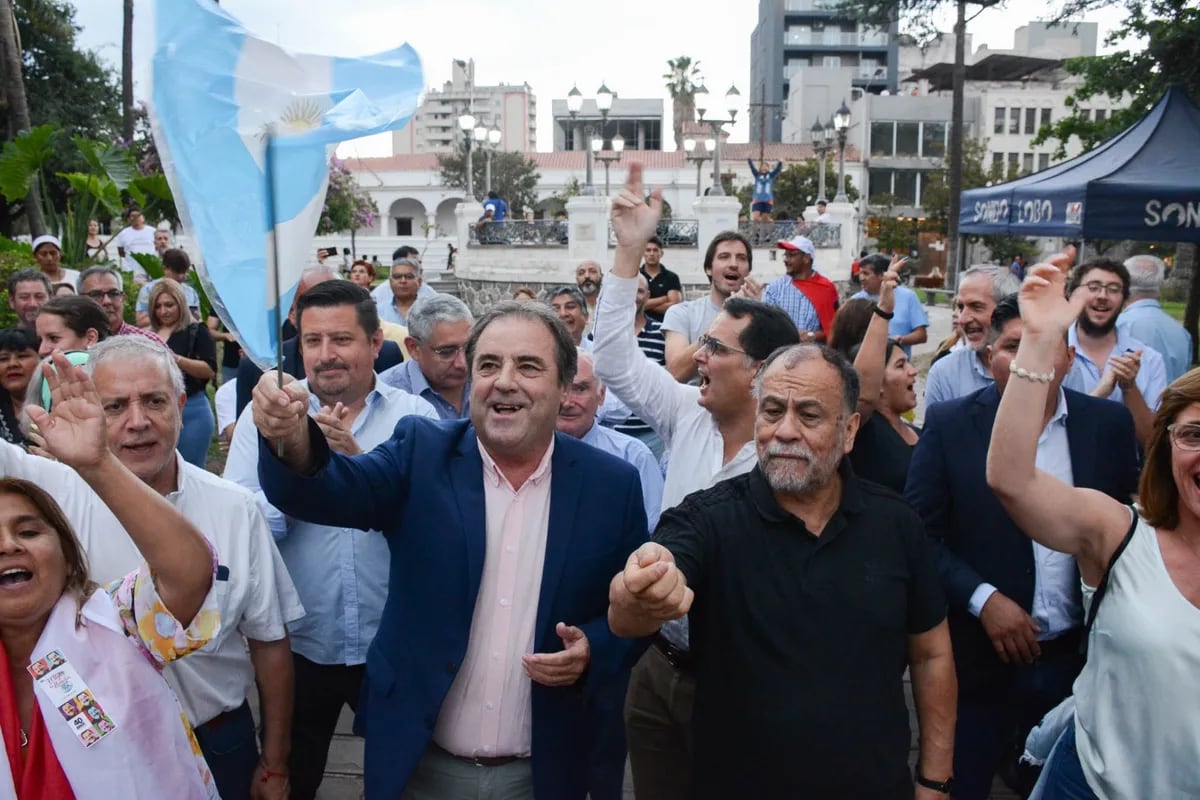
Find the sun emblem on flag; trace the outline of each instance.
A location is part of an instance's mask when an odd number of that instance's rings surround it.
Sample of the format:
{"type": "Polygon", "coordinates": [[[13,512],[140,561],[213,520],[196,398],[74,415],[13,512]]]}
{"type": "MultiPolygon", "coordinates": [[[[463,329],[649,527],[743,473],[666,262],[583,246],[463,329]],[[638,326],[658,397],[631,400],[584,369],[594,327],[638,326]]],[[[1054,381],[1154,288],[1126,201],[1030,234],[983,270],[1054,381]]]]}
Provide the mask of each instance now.
{"type": "MultiPolygon", "coordinates": [[[[274,126],[278,134],[285,135],[302,133],[318,128],[323,118],[323,113],[320,107],[311,99],[294,99],[284,110],[274,126]]],[[[263,126],[260,138],[266,139],[272,128],[271,123],[263,126]]]]}

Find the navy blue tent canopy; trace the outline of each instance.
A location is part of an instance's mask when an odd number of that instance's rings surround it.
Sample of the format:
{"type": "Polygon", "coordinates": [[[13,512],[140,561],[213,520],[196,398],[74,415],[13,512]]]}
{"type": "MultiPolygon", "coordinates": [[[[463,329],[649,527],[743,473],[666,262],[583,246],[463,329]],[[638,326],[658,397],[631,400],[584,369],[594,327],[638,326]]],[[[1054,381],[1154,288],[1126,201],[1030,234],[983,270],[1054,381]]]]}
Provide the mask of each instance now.
{"type": "Polygon", "coordinates": [[[1171,86],[1157,104],[1137,123],[1092,150],[1060,164],[1013,181],[962,192],[959,233],[1031,236],[1058,236],[1083,239],[1124,239],[1148,241],[1200,241],[1200,111],[1180,86],[1171,86]]]}

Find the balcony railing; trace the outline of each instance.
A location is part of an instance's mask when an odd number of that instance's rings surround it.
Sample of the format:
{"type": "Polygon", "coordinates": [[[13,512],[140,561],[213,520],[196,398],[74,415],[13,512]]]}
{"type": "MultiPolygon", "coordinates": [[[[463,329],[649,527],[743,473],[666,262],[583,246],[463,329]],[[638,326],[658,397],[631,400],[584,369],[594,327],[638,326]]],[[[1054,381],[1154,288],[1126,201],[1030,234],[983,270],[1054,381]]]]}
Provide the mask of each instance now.
{"type": "Polygon", "coordinates": [[[784,34],[784,45],[789,46],[813,46],[817,47],[826,46],[849,47],[885,47],[888,43],[888,37],[886,33],[880,32],[856,32],[830,31],[788,32],[784,34]]]}
{"type": "Polygon", "coordinates": [[[838,249],[841,245],[841,223],[806,223],[802,221],[774,221],[772,222],[744,222],[739,225],[739,232],[749,239],[753,247],[769,247],[798,235],[807,236],[817,249],[838,249]]]}
{"type": "Polygon", "coordinates": [[[786,0],[785,7],[785,11],[796,11],[801,12],[805,11],[826,12],[832,12],[836,11],[836,4],[835,0],[786,0]]]}
{"type": "MultiPolygon", "coordinates": [[[[698,219],[667,219],[659,222],[656,232],[657,237],[663,242],[664,247],[698,247],[699,225],[698,219]]],[[[609,246],[616,246],[617,241],[610,223],[609,228],[609,246]]]]}
{"type": "Polygon", "coordinates": [[[568,226],[565,221],[547,220],[506,220],[480,222],[470,228],[469,246],[565,246],[568,242],[568,226]]]}

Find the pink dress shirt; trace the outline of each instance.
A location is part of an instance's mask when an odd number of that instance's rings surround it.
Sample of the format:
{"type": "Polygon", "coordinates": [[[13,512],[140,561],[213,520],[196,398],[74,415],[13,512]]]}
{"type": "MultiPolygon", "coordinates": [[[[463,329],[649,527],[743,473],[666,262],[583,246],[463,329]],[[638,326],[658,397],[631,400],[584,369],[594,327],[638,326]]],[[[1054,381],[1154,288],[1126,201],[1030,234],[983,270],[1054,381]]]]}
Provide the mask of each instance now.
{"type": "Polygon", "coordinates": [[[433,736],[435,743],[452,754],[468,757],[529,756],[531,748],[531,681],[524,671],[522,656],[533,652],[536,619],[546,546],[550,506],[552,439],[536,471],[515,491],[481,443],[485,504],[486,538],[484,564],[465,657],[442,706],[433,736]]]}

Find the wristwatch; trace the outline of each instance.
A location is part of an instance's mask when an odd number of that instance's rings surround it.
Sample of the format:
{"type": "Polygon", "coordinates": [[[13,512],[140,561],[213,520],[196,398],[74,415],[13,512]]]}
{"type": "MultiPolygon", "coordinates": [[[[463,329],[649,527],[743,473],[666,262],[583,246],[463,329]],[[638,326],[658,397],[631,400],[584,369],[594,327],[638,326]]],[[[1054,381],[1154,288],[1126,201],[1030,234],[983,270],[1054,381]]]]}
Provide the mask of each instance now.
{"type": "Polygon", "coordinates": [[[926,778],[918,771],[916,775],[915,782],[922,787],[945,794],[949,795],[954,787],[954,780],[952,776],[943,781],[936,781],[926,778]]]}

